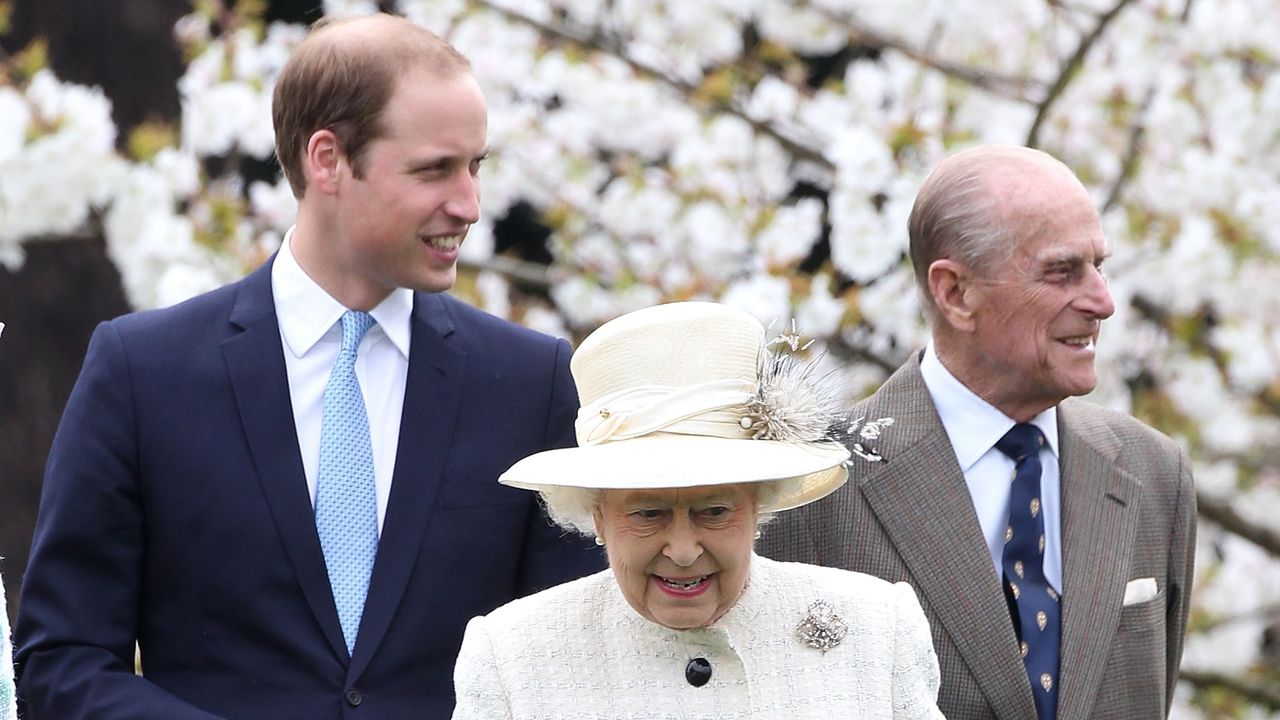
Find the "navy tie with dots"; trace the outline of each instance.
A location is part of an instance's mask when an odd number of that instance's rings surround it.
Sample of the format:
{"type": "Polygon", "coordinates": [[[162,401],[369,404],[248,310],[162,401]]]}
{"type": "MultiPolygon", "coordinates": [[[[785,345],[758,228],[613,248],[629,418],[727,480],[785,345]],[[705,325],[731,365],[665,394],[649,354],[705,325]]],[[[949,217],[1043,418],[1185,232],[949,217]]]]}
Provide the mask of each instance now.
{"type": "Polygon", "coordinates": [[[377,506],[371,438],[363,395],[355,371],[357,350],[364,335],[376,321],[365,312],[348,311],[342,317],[342,343],[324,393],[321,436],[315,508],[317,530],[343,634],[349,654],[353,651],[364,607],[378,543],[377,506]]]}
{"type": "Polygon", "coordinates": [[[1045,534],[1040,495],[1041,470],[1040,451],[1046,441],[1038,427],[1026,423],[1016,425],[996,443],[996,449],[1015,461],[1015,471],[1010,494],[1009,520],[1005,535],[1002,563],[1006,596],[1015,615],[1015,625],[1039,720],[1054,720],[1056,713],[1059,663],[1060,595],[1048,584],[1043,571],[1045,534]]]}

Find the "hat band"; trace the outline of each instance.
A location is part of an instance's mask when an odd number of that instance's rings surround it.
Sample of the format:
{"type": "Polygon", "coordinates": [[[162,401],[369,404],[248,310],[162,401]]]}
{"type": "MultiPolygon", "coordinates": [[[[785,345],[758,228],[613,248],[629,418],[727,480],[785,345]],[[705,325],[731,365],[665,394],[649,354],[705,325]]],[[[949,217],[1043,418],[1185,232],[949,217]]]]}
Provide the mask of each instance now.
{"type": "Polygon", "coordinates": [[[676,387],[657,385],[633,386],[602,397],[580,409],[575,425],[579,446],[586,446],[639,437],[658,431],[735,439],[749,439],[753,437],[751,429],[742,427],[741,419],[746,416],[745,407],[756,394],[756,382],[744,380],[719,380],[691,386],[676,387]]]}

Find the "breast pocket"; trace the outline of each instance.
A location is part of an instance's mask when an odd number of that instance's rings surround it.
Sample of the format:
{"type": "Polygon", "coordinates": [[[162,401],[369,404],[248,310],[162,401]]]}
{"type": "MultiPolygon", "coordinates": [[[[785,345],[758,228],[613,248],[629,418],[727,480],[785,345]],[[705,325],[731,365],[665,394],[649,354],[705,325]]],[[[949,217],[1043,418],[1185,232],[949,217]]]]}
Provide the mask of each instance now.
{"type": "Polygon", "coordinates": [[[1163,639],[1166,608],[1166,594],[1163,587],[1156,596],[1146,601],[1129,605],[1122,607],[1119,625],[1119,632],[1124,633],[1132,633],[1143,634],[1156,633],[1163,639]]]}
{"type": "Polygon", "coordinates": [[[1163,588],[1155,597],[1143,602],[1122,607],[1116,639],[1117,650],[1127,658],[1125,663],[1135,672],[1150,673],[1153,680],[1164,679],[1166,634],[1165,629],[1166,607],[1166,594],[1163,588]]]}
{"type": "Polygon", "coordinates": [[[1107,663],[1101,694],[1114,700],[1108,706],[1095,708],[1090,717],[1104,720],[1155,717],[1163,717],[1166,676],[1166,594],[1163,589],[1148,601],[1122,607],[1119,622],[1107,663]]]}

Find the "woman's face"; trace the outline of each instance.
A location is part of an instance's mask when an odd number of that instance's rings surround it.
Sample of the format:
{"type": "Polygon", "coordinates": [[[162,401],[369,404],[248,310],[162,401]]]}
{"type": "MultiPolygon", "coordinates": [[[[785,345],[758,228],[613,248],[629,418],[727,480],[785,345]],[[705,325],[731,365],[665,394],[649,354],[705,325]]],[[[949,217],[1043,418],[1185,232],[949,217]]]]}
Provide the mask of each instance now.
{"type": "Polygon", "coordinates": [[[604,491],[594,514],[597,533],[605,542],[610,565],[626,600],[641,616],[660,625],[681,630],[710,626],[736,603],[746,586],[757,518],[754,487],[745,484],[672,489],[604,491]]]}

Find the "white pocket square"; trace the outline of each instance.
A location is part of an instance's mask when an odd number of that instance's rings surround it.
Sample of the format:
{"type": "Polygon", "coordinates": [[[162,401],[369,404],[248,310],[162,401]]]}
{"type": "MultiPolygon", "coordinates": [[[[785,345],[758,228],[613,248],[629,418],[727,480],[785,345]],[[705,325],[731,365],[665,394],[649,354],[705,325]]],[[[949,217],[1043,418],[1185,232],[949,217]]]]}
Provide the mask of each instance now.
{"type": "Polygon", "coordinates": [[[1152,599],[1156,596],[1158,591],[1156,582],[1154,578],[1147,577],[1129,581],[1126,585],[1122,604],[1126,606],[1145,602],[1152,599]]]}

